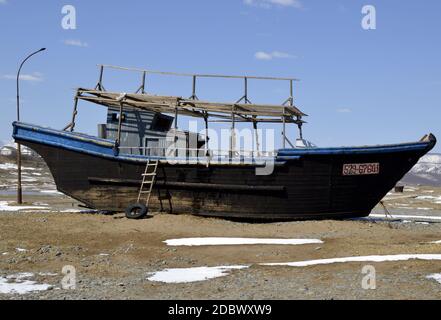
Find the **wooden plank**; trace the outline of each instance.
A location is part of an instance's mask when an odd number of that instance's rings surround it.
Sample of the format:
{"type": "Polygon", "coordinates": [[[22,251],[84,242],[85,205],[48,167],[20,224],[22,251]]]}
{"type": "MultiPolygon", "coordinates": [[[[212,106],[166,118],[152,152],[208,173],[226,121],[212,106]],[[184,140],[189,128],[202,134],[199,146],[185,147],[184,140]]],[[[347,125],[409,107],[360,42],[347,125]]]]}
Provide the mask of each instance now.
{"type": "Polygon", "coordinates": [[[264,104],[241,104],[231,103],[211,102],[196,100],[190,100],[172,96],[158,96],[143,94],[125,94],[79,88],[77,98],[103,105],[112,106],[117,106],[122,102],[126,105],[136,108],[151,110],[155,112],[170,113],[178,112],[176,113],[203,118],[206,114],[210,117],[219,117],[223,114],[227,114],[231,115],[231,110],[234,105],[234,114],[244,117],[244,121],[252,122],[253,118],[246,118],[246,116],[251,117],[284,117],[288,120],[295,121],[291,118],[295,116],[300,118],[307,115],[294,106],[287,106],[264,104]]]}

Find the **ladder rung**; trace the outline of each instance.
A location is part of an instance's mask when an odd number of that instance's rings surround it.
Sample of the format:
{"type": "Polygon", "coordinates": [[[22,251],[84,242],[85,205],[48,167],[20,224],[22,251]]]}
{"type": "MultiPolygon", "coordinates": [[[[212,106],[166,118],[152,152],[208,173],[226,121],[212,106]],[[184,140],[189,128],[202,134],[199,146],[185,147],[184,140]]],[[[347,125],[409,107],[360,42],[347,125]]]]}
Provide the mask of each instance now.
{"type": "Polygon", "coordinates": [[[146,202],[147,206],[152,192],[153,186],[155,181],[156,173],[158,166],[159,161],[157,160],[148,160],[143,174],[141,174],[142,178],[142,181],[141,186],[139,192],[138,199],[140,199],[142,193],[143,194],[147,194],[146,198],[147,198],[146,202]],[[147,178],[147,177],[151,177],[152,178],[147,178]],[[144,189],[148,189],[149,190],[144,190],[144,189]]]}

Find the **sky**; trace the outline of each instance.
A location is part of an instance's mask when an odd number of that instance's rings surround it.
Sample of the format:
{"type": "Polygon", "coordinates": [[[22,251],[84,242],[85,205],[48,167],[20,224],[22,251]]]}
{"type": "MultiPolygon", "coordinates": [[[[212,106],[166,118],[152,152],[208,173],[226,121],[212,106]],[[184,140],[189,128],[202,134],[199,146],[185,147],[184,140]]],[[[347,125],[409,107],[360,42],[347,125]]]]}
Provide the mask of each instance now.
{"type": "MultiPolygon", "coordinates": [[[[24,65],[20,82],[21,121],[60,129],[70,122],[75,87],[94,87],[98,78],[98,63],[176,72],[294,77],[300,79],[294,86],[295,104],[308,115],[304,129],[304,137],[319,146],[365,145],[416,141],[429,131],[441,138],[441,2],[437,0],[416,1],[382,0],[245,0],[206,1],[200,0],[122,1],[86,0],[46,1],[0,0],[0,40],[2,44],[0,56],[0,141],[11,141],[12,123],[16,118],[15,77],[19,64],[28,54],[42,47],[48,49],[34,56],[24,65]],[[366,5],[374,6],[376,15],[376,29],[363,29],[362,21],[366,15],[361,9],[366,5]],[[62,28],[67,13],[62,11],[65,5],[74,6],[76,16],[76,29],[62,28]]],[[[203,100],[234,101],[242,95],[242,82],[238,80],[205,80],[198,83],[198,97],[203,100]]],[[[289,89],[287,82],[249,81],[249,99],[255,103],[280,103],[288,97],[289,89]]],[[[184,96],[191,96],[191,79],[152,76],[147,79],[147,92],[184,96]]],[[[76,130],[96,135],[97,124],[105,122],[105,111],[103,107],[80,102],[76,130]]],[[[104,86],[109,90],[132,92],[139,86],[140,76],[135,73],[109,71],[104,74],[104,86]]],[[[180,117],[178,125],[186,130],[188,118],[180,117]]],[[[287,135],[295,139],[296,129],[290,127],[287,135]]],[[[441,143],[433,151],[441,152],[441,143]]]]}

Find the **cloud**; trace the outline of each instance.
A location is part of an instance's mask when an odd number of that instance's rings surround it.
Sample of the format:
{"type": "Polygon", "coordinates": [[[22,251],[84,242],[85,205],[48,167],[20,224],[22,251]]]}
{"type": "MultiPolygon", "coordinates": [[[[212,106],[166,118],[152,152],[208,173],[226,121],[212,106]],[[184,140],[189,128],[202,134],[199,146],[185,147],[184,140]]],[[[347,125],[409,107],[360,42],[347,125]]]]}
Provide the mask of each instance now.
{"type": "Polygon", "coordinates": [[[352,109],[348,108],[340,108],[336,110],[338,113],[351,113],[352,111],[352,109]]]}
{"type": "Polygon", "coordinates": [[[71,46],[84,47],[88,47],[88,43],[83,42],[80,40],[71,39],[62,40],[65,45],[71,46]]]}
{"type": "Polygon", "coordinates": [[[268,9],[274,6],[285,7],[292,7],[298,9],[304,8],[303,7],[303,5],[300,0],[243,0],[243,1],[246,5],[255,6],[263,8],[268,9]]]}
{"type": "Polygon", "coordinates": [[[297,57],[293,55],[288,53],[277,51],[267,52],[261,51],[257,51],[254,56],[258,60],[264,60],[283,59],[292,59],[297,57]]]}
{"type": "MultiPolygon", "coordinates": [[[[44,80],[42,74],[38,72],[35,72],[31,74],[20,74],[20,75],[19,79],[23,81],[38,82],[40,82],[44,80]]],[[[16,80],[16,77],[18,76],[9,74],[7,75],[3,75],[2,78],[12,80],[16,80]]]]}

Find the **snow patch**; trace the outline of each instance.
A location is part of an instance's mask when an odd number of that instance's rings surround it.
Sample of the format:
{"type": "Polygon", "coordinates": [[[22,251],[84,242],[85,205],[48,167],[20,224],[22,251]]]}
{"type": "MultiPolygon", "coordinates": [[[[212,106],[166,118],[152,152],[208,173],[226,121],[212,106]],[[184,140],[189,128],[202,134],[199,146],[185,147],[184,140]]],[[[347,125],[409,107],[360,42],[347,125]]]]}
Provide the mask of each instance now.
{"type": "MultiPolygon", "coordinates": [[[[436,216],[410,215],[398,215],[392,214],[393,219],[394,218],[403,219],[415,219],[430,220],[434,220],[441,221],[441,216],[436,216]]],[[[386,217],[382,214],[370,214],[369,217],[382,218],[386,217]]]]}
{"type": "Polygon", "coordinates": [[[42,193],[55,194],[62,194],[62,193],[56,190],[40,190],[38,191],[42,193]]]}
{"type": "Polygon", "coordinates": [[[2,163],[4,164],[0,164],[0,169],[2,170],[6,170],[17,169],[17,166],[15,164],[9,163],[2,163]]]}
{"type": "Polygon", "coordinates": [[[48,284],[39,284],[32,280],[28,280],[35,275],[32,273],[19,273],[3,277],[0,276],[0,293],[5,294],[24,294],[29,293],[35,291],[44,291],[49,289],[52,286],[48,284]]]}
{"type": "MultiPolygon", "coordinates": [[[[418,196],[414,199],[427,200],[437,199],[437,197],[431,196],[418,196]]],[[[441,197],[440,198],[441,200],[441,197]]]]}
{"type": "Polygon", "coordinates": [[[405,261],[413,259],[422,260],[441,260],[441,254],[399,254],[397,255],[382,255],[360,256],[350,257],[336,258],[324,259],[301,261],[294,262],[274,263],[262,263],[259,265],[272,266],[282,266],[303,267],[317,265],[331,264],[335,263],[356,262],[380,262],[401,261],[405,261]]]}
{"type": "Polygon", "coordinates": [[[321,244],[324,242],[318,239],[288,239],[254,238],[239,238],[217,237],[201,237],[197,238],[187,238],[173,239],[162,241],[170,246],[200,246],[223,245],[254,245],[258,244],[269,245],[291,245],[314,244],[321,244]]]}
{"type": "MultiPolygon", "coordinates": [[[[1,164],[0,165],[0,169],[5,170],[17,170],[18,168],[18,166],[16,164],[12,163],[3,163],[1,164]]],[[[22,170],[31,171],[39,170],[39,169],[32,167],[23,167],[22,165],[22,170]]]]}
{"type": "Polygon", "coordinates": [[[439,283],[441,284],[441,273],[434,273],[436,274],[432,274],[425,277],[428,279],[432,279],[435,280],[439,283]]]}
{"type": "Polygon", "coordinates": [[[171,283],[187,283],[191,282],[204,281],[215,278],[226,276],[232,271],[230,270],[248,268],[249,266],[238,265],[234,266],[227,266],[205,267],[181,268],[172,268],[152,273],[150,275],[147,279],[150,281],[158,282],[171,283]]]}
{"type": "Polygon", "coordinates": [[[8,205],[12,202],[4,201],[0,201],[0,211],[17,211],[24,210],[43,209],[47,209],[47,207],[37,206],[15,206],[8,205]]]}

